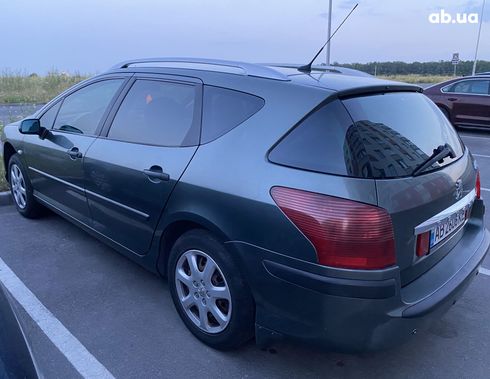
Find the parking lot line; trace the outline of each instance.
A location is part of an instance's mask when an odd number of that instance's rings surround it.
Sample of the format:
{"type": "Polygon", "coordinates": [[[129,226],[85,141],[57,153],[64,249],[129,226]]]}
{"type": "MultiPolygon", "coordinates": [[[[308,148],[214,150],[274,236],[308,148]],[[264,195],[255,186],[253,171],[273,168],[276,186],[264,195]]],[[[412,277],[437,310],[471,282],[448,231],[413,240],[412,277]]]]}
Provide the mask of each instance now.
{"type": "Polygon", "coordinates": [[[100,363],[81,343],[78,339],[71,334],[68,330],[40,301],[24,284],[0,257],[0,280],[12,296],[23,308],[49,339],[83,377],[88,378],[114,378],[107,368],[100,363]]]}
{"type": "Polygon", "coordinates": [[[476,157],[490,158],[490,155],[477,154],[473,153],[472,155],[476,157]]]}
{"type": "Polygon", "coordinates": [[[487,188],[481,187],[481,190],[484,191],[490,191],[490,188],[487,188]]]}
{"type": "Polygon", "coordinates": [[[490,276],[490,270],[482,267],[480,267],[479,271],[480,273],[485,275],[490,276]]]}

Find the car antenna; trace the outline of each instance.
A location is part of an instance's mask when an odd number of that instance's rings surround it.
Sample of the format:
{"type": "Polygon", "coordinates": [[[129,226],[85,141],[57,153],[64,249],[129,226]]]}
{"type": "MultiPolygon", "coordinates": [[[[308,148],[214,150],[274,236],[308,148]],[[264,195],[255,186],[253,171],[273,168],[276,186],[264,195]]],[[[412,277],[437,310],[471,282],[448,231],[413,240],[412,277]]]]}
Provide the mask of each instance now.
{"type": "Polygon", "coordinates": [[[325,47],[330,41],[345,22],[357,7],[359,4],[357,3],[352,9],[342,22],[336,29],[330,37],[326,42],[320,49],[313,58],[307,65],[301,66],[298,69],[299,71],[304,72],[311,73],[313,63],[318,56],[323,50],[325,47]]]}

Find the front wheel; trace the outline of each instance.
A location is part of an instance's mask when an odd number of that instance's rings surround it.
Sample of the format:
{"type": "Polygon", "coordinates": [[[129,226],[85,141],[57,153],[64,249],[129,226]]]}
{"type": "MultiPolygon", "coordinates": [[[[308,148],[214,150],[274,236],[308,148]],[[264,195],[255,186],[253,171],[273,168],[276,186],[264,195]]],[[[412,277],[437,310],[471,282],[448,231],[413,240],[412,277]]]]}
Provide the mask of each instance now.
{"type": "Polygon", "coordinates": [[[213,348],[222,349],[232,349],[241,345],[253,336],[254,324],[254,303],[250,291],[242,279],[239,271],[224,246],[208,232],[201,230],[193,230],[180,237],[174,245],[170,253],[168,271],[169,284],[174,304],[181,318],[191,332],[202,341],[213,348]]]}
{"type": "Polygon", "coordinates": [[[11,157],[8,165],[9,175],[9,180],[11,192],[15,205],[19,213],[25,217],[32,218],[38,217],[42,208],[35,198],[34,198],[32,186],[22,163],[17,154],[16,154],[11,157]]]}

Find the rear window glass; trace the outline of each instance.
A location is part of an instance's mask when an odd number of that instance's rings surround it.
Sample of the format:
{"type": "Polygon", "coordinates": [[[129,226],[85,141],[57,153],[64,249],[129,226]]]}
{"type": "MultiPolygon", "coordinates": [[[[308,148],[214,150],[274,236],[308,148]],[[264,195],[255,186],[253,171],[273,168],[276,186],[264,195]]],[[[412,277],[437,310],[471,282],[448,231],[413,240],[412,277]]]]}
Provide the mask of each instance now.
{"type": "Polygon", "coordinates": [[[392,178],[408,176],[431,155],[438,146],[448,143],[456,153],[456,158],[445,158],[442,163],[435,163],[423,172],[431,171],[448,164],[460,157],[463,152],[463,147],[455,130],[432,102],[420,93],[398,92],[351,98],[341,102],[337,100],[324,106],[307,118],[282,140],[272,151],[269,157],[272,162],[304,169],[345,176],[364,178],[392,178]]]}
{"type": "Polygon", "coordinates": [[[303,169],[328,173],[347,175],[344,159],[344,145],[346,132],[353,123],[342,104],[337,100],[324,106],[309,116],[298,126],[291,131],[269,154],[269,158],[272,162],[303,169]]]}
{"type": "Polygon", "coordinates": [[[249,118],[261,109],[264,104],[264,99],[250,94],[223,88],[211,86],[204,86],[204,101],[201,143],[206,143],[215,140],[234,128],[249,118]]]}

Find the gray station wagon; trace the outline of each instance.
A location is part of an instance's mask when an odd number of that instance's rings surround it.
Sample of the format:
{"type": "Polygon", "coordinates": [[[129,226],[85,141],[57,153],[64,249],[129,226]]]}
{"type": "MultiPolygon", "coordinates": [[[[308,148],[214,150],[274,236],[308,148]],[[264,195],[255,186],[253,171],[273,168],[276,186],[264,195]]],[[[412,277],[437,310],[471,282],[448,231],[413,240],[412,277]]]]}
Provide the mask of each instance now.
{"type": "Polygon", "coordinates": [[[284,336],[342,351],[362,351],[395,346],[425,328],[453,304],[475,276],[489,248],[490,236],[483,223],[484,208],[476,162],[444,115],[416,86],[386,81],[335,68],[303,69],[215,60],[161,58],[127,61],[60,94],[30,118],[5,127],[1,140],[3,157],[16,207],[24,217],[37,217],[46,206],[153,272],[166,276],[179,316],[194,335],[212,347],[223,349],[237,347],[254,336],[264,346],[284,336]]]}

